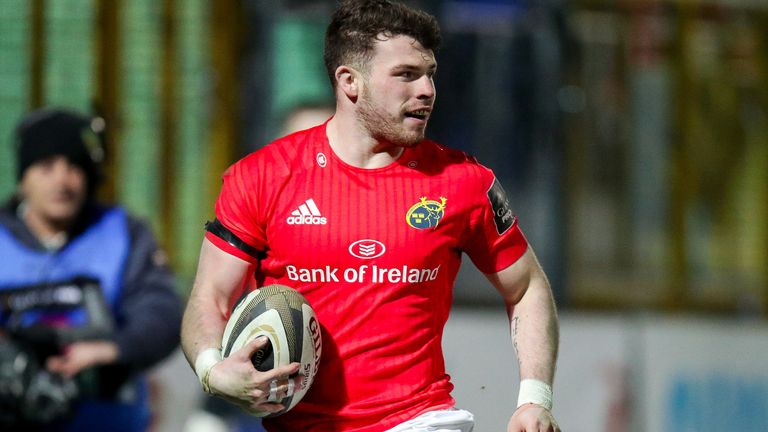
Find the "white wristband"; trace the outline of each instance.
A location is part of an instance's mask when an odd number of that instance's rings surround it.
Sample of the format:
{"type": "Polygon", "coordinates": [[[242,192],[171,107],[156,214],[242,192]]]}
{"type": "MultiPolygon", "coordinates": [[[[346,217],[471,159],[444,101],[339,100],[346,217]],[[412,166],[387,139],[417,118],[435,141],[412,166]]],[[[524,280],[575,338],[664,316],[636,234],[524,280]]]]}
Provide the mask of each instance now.
{"type": "Polygon", "coordinates": [[[533,379],[525,379],[520,382],[520,388],[518,400],[518,407],[528,403],[539,405],[551,411],[553,404],[553,394],[551,386],[545,382],[533,379]]]}
{"type": "Polygon", "coordinates": [[[221,350],[217,348],[208,348],[199,353],[195,362],[195,371],[205,392],[210,394],[211,390],[209,384],[209,376],[212,368],[223,359],[221,350]]]}

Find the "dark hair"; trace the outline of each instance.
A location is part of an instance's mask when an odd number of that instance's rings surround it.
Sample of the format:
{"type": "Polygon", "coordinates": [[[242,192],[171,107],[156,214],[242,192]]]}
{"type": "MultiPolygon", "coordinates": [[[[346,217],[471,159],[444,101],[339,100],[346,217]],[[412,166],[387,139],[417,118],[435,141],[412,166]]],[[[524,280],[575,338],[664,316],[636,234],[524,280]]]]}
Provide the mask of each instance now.
{"type": "Polygon", "coordinates": [[[335,71],[341,64],[352,64],[362,68],[370,61],[374,44],[378,36],[383,34],[388,37],[399,35],[411,36],[425,48],[436,52],[441,42],[440,28],[435,17],[427,13],[410,7],[398,1],[384,0],[341,0],[333,15],[325,36],[324,61],[332,87],[335,88],[335,71]]]}

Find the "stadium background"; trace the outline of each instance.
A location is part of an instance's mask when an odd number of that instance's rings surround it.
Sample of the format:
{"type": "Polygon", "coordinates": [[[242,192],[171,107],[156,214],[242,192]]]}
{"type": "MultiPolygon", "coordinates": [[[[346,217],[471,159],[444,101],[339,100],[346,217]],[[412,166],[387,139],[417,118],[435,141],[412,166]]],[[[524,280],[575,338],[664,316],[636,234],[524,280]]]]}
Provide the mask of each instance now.
{"type": "MultiPolygon", "coordinates": [[[[438,16],[444,30],[444,48],[438,53],[437,108],[427,134],[447,145],[469,151],[496,171],[549,275],[563,319],[563,352],[557,386],[561,422],[574,426],[568,406],[592,422],[571,430],[723,430],[705,414],[717,405],[724,417],[751,430],[768,430],[768,371],[737,358],[768,359],[768,72],[768,4],[763,0],[508,1],[500,0],[413,1],[438,16]],[[594,376],[605,391],[579,408],[576,401],[590,382],[577,386],[574,379],[594,376]],[[637,358],[657,362],[656,349],[670,366],[662,372],[637,358]],[[668,354],[698,340],[686,358],[668,354]],[[658,425],[649,419],[656,403],[662,412],[658,425]],[[722,394],[731,398],[723,409],[722,394]]],[[[185,0],[0,0],[0,195],[8,196],[16,185],[11,129],[24,111],[41,106],[67,106],[104,116],[108,127],[108,180],[102,197],[123,204],[152,223],[179,274],[181,293],[188,292],[196,263],[204,220],[210,218],[222,171],[233,161],[275,137],[285,116],[296,107],[329,103],[330,95],[321,59],[323,30],[332,7],[331,1],[185,0]]],[[[448,327],[450,337],[486,324],[507,338],[497,295],[468,264],[460,275],[456,293],[457,312],[448,327]]],[[[493,379],[471,378],[464,371],[496,360],[455,356],[446,340],[449,364],[459,386],[479,393],[457,393],[460,402],[491,400],[488,418],[513,401],[516,384],[496,388],[493,379]]],[[[514,359],[488,336],[487,351],[514,359]]]]}

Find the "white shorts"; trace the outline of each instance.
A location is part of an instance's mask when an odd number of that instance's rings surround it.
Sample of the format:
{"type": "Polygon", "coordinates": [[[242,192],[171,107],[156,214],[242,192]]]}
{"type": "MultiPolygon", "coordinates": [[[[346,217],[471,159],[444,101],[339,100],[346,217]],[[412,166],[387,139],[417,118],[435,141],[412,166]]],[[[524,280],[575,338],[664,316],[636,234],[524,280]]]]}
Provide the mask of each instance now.
{"type": "Polygon", "coordinates": [[[472,432],[474,425],[474,415],[468,411],[455,409],[449,410],[442,410],[427,412],[411,420],[405,422],[385,432],[472,432]]]}

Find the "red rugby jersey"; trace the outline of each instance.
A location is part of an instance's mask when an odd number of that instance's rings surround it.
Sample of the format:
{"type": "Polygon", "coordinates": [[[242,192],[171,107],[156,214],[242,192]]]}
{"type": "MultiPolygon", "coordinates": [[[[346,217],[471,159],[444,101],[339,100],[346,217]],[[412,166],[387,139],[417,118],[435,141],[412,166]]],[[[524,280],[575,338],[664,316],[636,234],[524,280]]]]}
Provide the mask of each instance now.
{"type": "MultiPolygon", "coordinates": [[[[452,385],[445,371],[441,342],[444,325],[449,315],[453,285],[464,251],[484,273],[494,273],[512,264],[526,251],[527,243],[492,172],[462,152],[447,149],[429,140],[405,151],[397,161],[380,169],[362,169],[345,164],[330,149],[323,125],[279,139],[232,165],[224,175],[223,186],[215,207],[218,220],[248,245],[266,253],[255,276],[259,285],[278,283],[297,288],[312,305],[322,326],[323,356],[313,386],[300,404],[287,414],[264,422],[271,431],[384,431],[427,410],[452,407],[452,385]]],[[[256,260],[208,232],[207,237],[223,250],[252,262],[256,260]]]]}

